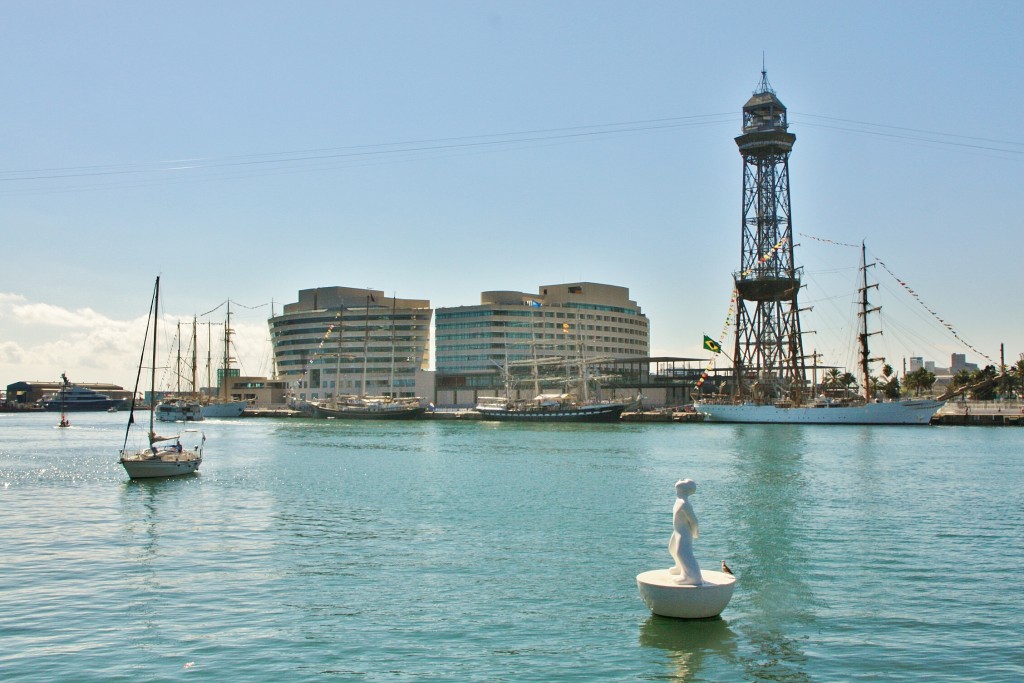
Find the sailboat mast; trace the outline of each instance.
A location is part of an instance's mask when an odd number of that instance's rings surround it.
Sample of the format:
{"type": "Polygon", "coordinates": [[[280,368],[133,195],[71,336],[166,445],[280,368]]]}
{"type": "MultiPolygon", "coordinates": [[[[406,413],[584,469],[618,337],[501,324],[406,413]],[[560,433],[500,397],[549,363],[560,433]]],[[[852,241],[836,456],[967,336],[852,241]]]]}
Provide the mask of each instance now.
{"type": "Polygon", "coordinates": [[[206,367],[207,369],[207,380],[206,387],[212,387],[212,323],[207,322],[208,332],[208,344],[207,342],[208,355],[206,367]]]}
{"type": "Polygon", "coordinates": [[[176,376],[176,392],[180,398],[181,392],[181,343],[180,320],[177,323],[177,331],[176,335],[177,343],[176,366],[175,372],[176,376]]]}
{"type": "Polygon", "coordinates": [[[198,395],[197,384],[197,319],[194,315],[192,330],[192,361],[191,365],[192,373],[192,384],[191,382],[193,396],[198,395]]]}
{"type": "Polygon", "coordinates": [[[391,330],[390,372],[389,381],[389,394],[390,398],[394,399],[395,390],[394,389],[395,358],[396,324],[395,325],[396,307],[396,302],[397,292],[394,291],[392,301],[391,330]]]}
{"type": "Polygon", "coordinates": [[[866,248],[862,240],[861,270],[862,274],[861,301],[861,309],[860,316],[862,320],[859,338],[860,344],[860,361],[864,387],[865,400],[870,402],[872,397],[870,383],[870,361],[885,360],[881,358],[870,358],[869,337],[875,334],[881,334],[881,331],[869,332],[868,325],[868,314],[881,310],[880,306],[871,307],[868,300],[868,289],[877,288],[878,284],[869,285],[867,277],[866,248]]]}
{"type": "Polygon", "coordinates": [[[539,306],[539,303],[531,299],[529,302],[530,309],[530,345],[532,364],[532,374],[534,385],[534,396],[540,395],[540,382],[537,352],[537,342],[538,342],[535,323],[535,308],[539,306]]]}
{"type": "Polygon", "coordinates": [[[230,345],[231,327],[230,318],[231,314],[230,309],[230,299],[227,299],[227,307],[225,328],[224,341],[224,352],[222,370],[221,384],[219,394],[226,402],[227,398],[228,379],[230,366],[230,345]]]}
{"type": "Polygon", "coordinates": [[[159,287],[160,277],[157,275],[154,295],[153,318],[153,333],[152,352],[151,375],[151,389],[149,419],[149,433],[150,443],[152,446],[152,440],[155,435],[154,427],[155,411],[155,382],[156,368],[157,346],[157,332],[159,313],[159,287]]]}
{"type": "Polygon", "coordinates": [[[362,385],[362,395],[367,397],[367,363],[369,332],[370,310],[370,303],[371,295],[367,294],[366,300],[365,319],[365,328],[363,352],[362,385]]]}
{"type": "Polygon", "coordinates": [[[576,314],[577,336],[577,342],[579,355],[580,371],[580,378],[582,382],[582,400],[584,404],[589,403],[589,385],[588,368],[586,358],[586,350],[585,343],[579,310],[577,309],[576,314]]]}
{"type": "Polygon", "coordinates": [[[866,253],[864,241],[862,244],[862,249],[861,272],[862,276],[861,299],[861,317],[860,350],[861,372],[863,377],[865,398],[869,402],[871,397],[868,378],[869,376],[867,318],[868,302],[866,264],[866,253]]]}
{"type": "Polygon", "coordinates": [[[341,378],[341,363],[343,340],[343,321],[344,301],[342,301],[339,307],[337,333],[338,337],[335,379],[335,385],[334,398],[336,406],[339,403],[338,399],[342,385],[341,378]]]}

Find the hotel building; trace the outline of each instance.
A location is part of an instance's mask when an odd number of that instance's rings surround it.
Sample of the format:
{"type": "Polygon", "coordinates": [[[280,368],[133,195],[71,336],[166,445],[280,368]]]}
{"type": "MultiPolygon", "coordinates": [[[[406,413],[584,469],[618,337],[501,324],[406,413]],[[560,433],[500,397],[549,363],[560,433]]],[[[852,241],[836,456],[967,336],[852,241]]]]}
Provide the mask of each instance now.
{"type": "Polygon", "coordinates": [[[271,317],[269,323],[277,376],[287,381],[295,397],[301,400],[324,400],[340,395],[391,395],[399,397],[428,396],[434,390],[426,372],[429,361],[429,340],[432,311],[429,300],[386,297],[382,291],[348,287],[322,287],[313,289],[300,290],[297,302],[285,305],[282,314],[271,317]]]}
{"type": "MultiPolygon", "coordinates": [[[[537,365],[552,366],[567,359],[585,358],[594,363],[646,358],[650,351],[650,323],[625,287],[585,282],[541,286],[536,294],[513,291],[488,291],[482,293],[480,305],[437,309],[435,323],[436,398],[438,405],[465,405],[474,403],[479,396],[493,396],[505,390],[504,367],[528,376],[537,365]]],[[[537,388],[524,376],[519,384],[524,396],[537,388]]]]}

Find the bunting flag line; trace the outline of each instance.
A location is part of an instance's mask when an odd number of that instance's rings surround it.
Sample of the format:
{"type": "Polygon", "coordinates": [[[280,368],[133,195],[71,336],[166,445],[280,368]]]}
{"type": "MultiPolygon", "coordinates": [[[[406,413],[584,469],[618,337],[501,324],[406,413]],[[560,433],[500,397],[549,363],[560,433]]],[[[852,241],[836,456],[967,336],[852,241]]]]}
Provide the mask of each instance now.
{"type": "Polygon", "coordinates": [[[749,268],[741,273],[741,277],[745,277],[750,274],[754,270],[756,266],[771,260],[782,246],[788,241],[788,237],[783,236],[768,252],[759,257],[756,265],[749,268]]]}
{"type": "Polygon", "coordinates": [[[310,367],[321,354],[322,348],[327,341],[335,327],[333,323],[328,326],[328,327],[317,348],[317,350],[307,362],[300,376],[291,383],[293,388],[298,388],[306,376],[310,368],[310,367]]]}
{"type": "MultiPolygon", "coordinates": [[[[934,318],[949,331],[951,335],[966,347],[991,363],[996,363],[993,359],[970,344],[959,335],[957,331],[936,312],[922,300],[918,293],[911,288],[906,282],[895,275],[884,262],[876,258],[876,262],[898,283],[934,318]]],[[[823,243],[847,247],[860,248],[860,245],[848,244],[814,236],[803,233],[798,233],[803,237],[823,243]]]]}
{"type": "MultiPolygon", "coordinates": [[[[694,387],[700,388],[706,379],[715,362],[715,356],[722,351],[722,345],[728,333],[732,318],[735,312],[738,299],[738,290],[734,288],[728,309],[726,319],[721,333],[717,342],[705,335],[704,347],[714,354],[694,387]]],[[[771,260],[788,240],[788,236],[783,236],[770,250],[759,258],[757,263],[761,264],[771,260]]],[[[746,277],[756,268],[752,266],[741,273],[741,277],[746,277]]]]}
{"type": "MultiPolygon", "coordinates": [[[[732,318],[735,312],[738,299],[738,290],[734,288],[732,294],[725,322],[717,343],[705,335],[704,347],[714,354],[694,387],[699,389],[706,379],[715,362],[717,354],[722,352],[722,345],[728,333],[732,318]]],[[[772,259],[788,240],[788,236],[783,236],[768,252],[759,257],[757,265],[762,264],[772,259]]],[[[757,266],[752,266],[741,273],[741,277],[747,277],[757,266]]]]}
{"type": "Polygon", "coordinates": [[[718,342],[716,342],[705,335],[705,341],[704,346],[713,352],[714,354],[706,366],[701,376],[696,383],[695,388],[700,388],[705,381],[710,371],[714,365],[717,354],[722,351],[722,345],[727,335],[736,306],[738,295],[738,290],[734,288],[728,309],[726,319],[721,332],[718,342]],[[708,342],[716,346],[717,350],[709,348],[708,342]]]}
{"type": "Polygon", "coordinates": [[[876,259],[877,263],[919,303],[926,311],[949,331],[952,336],[970,350],[994,364],[995,362],[993,359],[970,344],[960,336],[958,332],[935,311],[923,301],[918,293],[914,290],[904,281],[895,275],[887,265],[883,261],[876,259]]]}
{"type": "Polygon", "coordinates": [[[860,245],[850,244],[836,241],[818,237],[804,233],[797,233],[802,237],[804,237],[816,241],[828,244],[847,247],[856,248],[860,248],[860,245]]]}

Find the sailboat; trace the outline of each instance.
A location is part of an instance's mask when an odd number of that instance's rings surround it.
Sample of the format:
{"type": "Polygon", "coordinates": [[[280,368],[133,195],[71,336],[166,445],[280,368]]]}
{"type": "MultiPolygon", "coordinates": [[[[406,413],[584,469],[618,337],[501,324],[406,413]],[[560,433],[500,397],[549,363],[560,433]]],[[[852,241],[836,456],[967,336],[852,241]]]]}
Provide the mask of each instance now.
{"type": "MultiPolygon", "coordinates": [[[[370,298],[368,294],[366,304],[367,318],[363,346],[362,385],[363,393],[358,396],[336,396],[331,400],[308,404],[313,416],[321,418],[371,420],[403,420],[418,419],[427,411],[420,403],[419,399],[414,397],[396,397],[394,377],[396,329],[396,299],[392,296],[391,335],[391,359],[390,388],[388,395],[372,396],[366,394],[369,345],[369,322],[370,298]]],[[[340,388],[340,363],[342,355],[344,307],[339,312],[337,368],[336,375],[339,379],[336,383],[340,388]]]]}
{"type": "Polygon", "coordinates": [[[196,388],[196,323],[193,319],[191,346],[192,350],[191,377],[191,391],[186,394],[182,392],[181,383],[181,368],[182,364],[181,349],[181,326],[178,322],[177,342],[178,349],[175,374],[177,378],[177,389],[174,395],[166,397],[157,404],[155,415],[157,420],[167,422],[185,422],[202,420],[201,407],[197,399],[196,388]]]}
{"type": "Polygon", "coordinates": [[[241,417],[245,409],[248,405],[248,401],[242,400],[230,400],[228,383],[231,375],[231,358],[230,351],[232,330],[231,323],[230,298],[227,304],[226,320],[224,330],[224,353],[222,363],[222,373],[219,385],[218,397],[212,400],[201,407],[201,414],[203,418],[224,418],[241,417]]]}
{"type": "Polygon", "coordinates": [[[821,395],[807,404],[794,399],[767,401],[758,401],[748,396],[735,399],[701,399],[694,402],[695,409],[703,414],[708,422],[895,425],[927,425],[935,413],[945,402],[939,400],[912,398],[893,400],[881,400],[872,395],[869,380],[871,362],[877,360],[870,355],[869,338],[878,332],[870,332],[868,328],[868,315],[881,307],[870,307],[867,290],[878,285],[869,285],[867,277],[866,247],[861,243],[861,265],[862,283],[860,289],[859,311],[860,325],[859,340],[860,362],[864,393],[860,396],[834,398],[821,395]]]}
{"type": "Polygon", "coordinates": [[[59,425],[60,428],[65,428],[70,427],[70,422],[66,416],[66,393],[68,386],[70,383],[64,372],[61,374],[62,386],[60,394],[61,414],[59,425]]]}
{"type": "MultiPolygon", "coordinates": [[[[511,395],[512,378],[510,368],[519,363],[506,360],[503,370],[505,390],[505,397],[481,397],[473,411],[483,420],[517,422],[617,422],[630,403],[624,402],[591,400],[590,385],[594,380],[589,371],[589,365],[608,359],[587,359],[584,352],[585,346],[581,337],[577,338],[578,360],[567,364],[566,388],[575,383],[575,390],[562,393],[542,393],[540,389],[539,365],[543,363],[563,363],[561,358],[552,358],[545,361],[536,358],[535,349],[533,359],[521,363],[531,366],[535,398],[528,400],[512,400],[511,395]]],[[[581,327],[577,318],[578,337],[581,332],[581,327]]]]}
{"type": "Polygon", "coordinates": [[[206,435],[197,430],[184,430],[200,435],[200,442],[189,449],[181,444],[181,435],[159,436],[154,430],[155,410],[152,399],[156,381],[157,331],[160,279],[158,275],[155,284],[143,347],[123,445],[120,454],[120,462],[132,479],[167,477],[196,473],[202,461],[206,435]],[[134,414],[151,322],[152,328],[150,391],[148,431],[146,435],[148,446],[137,450],[129,448],[128,441],[136,424],[134,414]]]}

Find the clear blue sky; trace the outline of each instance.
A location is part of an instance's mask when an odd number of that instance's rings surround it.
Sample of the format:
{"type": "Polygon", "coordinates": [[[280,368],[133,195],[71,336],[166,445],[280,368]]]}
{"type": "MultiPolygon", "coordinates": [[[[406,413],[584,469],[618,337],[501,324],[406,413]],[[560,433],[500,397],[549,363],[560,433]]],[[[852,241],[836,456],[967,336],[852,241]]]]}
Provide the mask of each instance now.
{"type": "MultiPolygon", "coordinates": [[[[1024,178],[1022,9],[1019,2],[480,2],[65,2],[7,0],[0,25],[0,130],[0,220],[5,244],[0,293],[0,383],[58,377],[132,385],[152,279],[161,273],[168,318],[189,319],[229,298],[236,302],[239,351],[245,373],[267,372],[267,305],[294,301],[300,288],[363,285],[444,306],[476,304],[481,290],[534,290],[541,285],[581,280],[626,286],[652,320],[652,354],[700,356],[702,335],[719,336],[739,259],[741,164],[733,139],[740,129],[740,109],[758,83],[763,57],[771,84],[787,107],[797,140],[791,160],[793,226],[796,233],[867,246],[967,343],[996,360],[1001,341],[1012,360],[1024,350],[1019,294],[1024,288],[1020,195],[1024,178]]],[[[848,314],[857,252],[801,236],[796,259],[808,269],[804,328],[819,332],[807,345],[827,352],[826,362],[846,362],[831,332],[848,314]]],[[[984,364],[915,303],[886,307],[885,354],[896,365],[911,352],[946,364],[952,351],[984,364]]]]}

